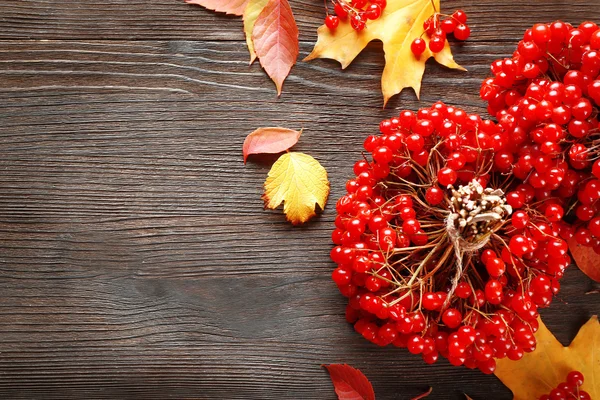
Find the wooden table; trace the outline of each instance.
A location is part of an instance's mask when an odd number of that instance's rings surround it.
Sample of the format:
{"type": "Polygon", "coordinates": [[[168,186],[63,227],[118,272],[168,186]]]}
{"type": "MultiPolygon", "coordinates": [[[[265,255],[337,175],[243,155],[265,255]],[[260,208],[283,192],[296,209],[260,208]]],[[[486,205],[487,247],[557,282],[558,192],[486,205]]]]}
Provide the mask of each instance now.
{"type": "MultiPolygon", "coordinates": [[[[5,399],[335,399],[333,388],[320,363],[348,363],[361,369],[371,380],[379,399],[408,399],[433,386],[432,399],[463,399],[463,391],[476,399],[511,399],[510,392],[496,378],[441,362],[431,367],[402,349],[376,347],[360,338],[344,320],[345,301],[331,282],[330,241],[335,201],[341,196],[366,134],[376,132],[379,121],[405,108],[414,109],[441,99],[472,111],[485,112],[477,91],[494,58],[510,54],[523,31],[536,22],[560,18],[577,24],[586,18],[600,21],[600,0],[496,1],[443,1],[443,10],[466,9],[474,34],[464,45],[452,45],[456,58],[469,72],[451,71],[429,63],[419,103],[409,90],[394,98],[387,109],[381,109],[380,77],[384,61],[380,43],[373,43],[345,72],[333,61],[298,62],[288,79],[281,99],[258,64],[249,67],[240,19],[220,15],[174,0],[110,0],[106,1],[0,0],[0,398],[5,399]],[[261,189],[273,157],[242,165],[241,145],[247,132],[271,124],[306,130],[296,149],[313,155],[327,168],[332,186],[330,201],[321,217],[301,227],[291,227],[278,211],[262,211],[261,189]]],[[[572,339],[582,323],[600,310],[598,294],[584,294],[599,287],[573,267],[566,275],[560,295],[542,317],[565,345],[572,339]]],[[[324,14],[321,1],[291,1],[301,32],[301,59],[309,52],[324,14]]]]}

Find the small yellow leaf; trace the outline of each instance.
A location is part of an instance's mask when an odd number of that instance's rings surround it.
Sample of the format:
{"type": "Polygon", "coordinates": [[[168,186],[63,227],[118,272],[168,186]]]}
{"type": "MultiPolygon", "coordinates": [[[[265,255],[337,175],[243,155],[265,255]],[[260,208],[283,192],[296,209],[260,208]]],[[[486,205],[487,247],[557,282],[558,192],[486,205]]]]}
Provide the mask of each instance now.
{"type": "Polygon", "coordinates": [[[264,9],[268,2],[268,0],[249,0],[243,14],[244,31],[248,48],[250,55],[250,65],[254,62],[257,57],[254,48],[254,44],[252,40],[252,32],[256,21],[260,13],[264,9]]]}
{"type": "MultiPolygon", "coordinates": [[[[377,39],[382,41],[386,62],[382,77],[382,90],[384,97],[384,105],[393,96],[407,87],[412,87],[419,97],[422,76],[425,70],[425,63],[430,57],[434,57],[437,62],[447,67],[465,70],[454,61],[448,42],[440,53],[434,54],[427,48],[420,57],[415,57],[410,48],[412,41],[422,35],[424,31],[423,26],[424,21],[440,8],[440,0],[388,0],[386,8],[379,19],[368,22],[366,28],[362,32],[357,32],[347,23],[341,24],[333,31],[323,25],[318,30],[318,40],[312,52],[306,57],[305,61],[317,58],[329,58],[339,61],[343,69],[347,67],[362,50],[372,41],[377,39]]],[[[427,35],[423,35],[423,39],[428,43],[427,35]]]]}
{"type": "Polygon", "coordinates": [[[565,380],[569,372],[576,370],[584,374],[584,382],[582,389],[590,394],[592,399],[600,399],[600,327],[597,316],[593,316],[579,331],[576,337],[568,347],[564,347],[539,319],[541,325],[535,335],[537,342],[537,349],[531,353],[526,353],[520,361],[512,361],[506,358],[498,360],[495,374],[513,393],[515,400],[526,400],[537,399],[542,395],[547,394],[565,380]]]}
{"type": "Polygon", "coordinates": [[[264,184],[265,191],[263,195],[266,208],[275,209],[284,201],[284,212],[288,220],[293,224],[300,224],[305,222],[316,215],[315,210],[316,205],[324,209],[329,193],[330,187],[326,171],[317,160],[307,154],[295,152],[290,152],[282,155],[273,165],[264,184]]]}

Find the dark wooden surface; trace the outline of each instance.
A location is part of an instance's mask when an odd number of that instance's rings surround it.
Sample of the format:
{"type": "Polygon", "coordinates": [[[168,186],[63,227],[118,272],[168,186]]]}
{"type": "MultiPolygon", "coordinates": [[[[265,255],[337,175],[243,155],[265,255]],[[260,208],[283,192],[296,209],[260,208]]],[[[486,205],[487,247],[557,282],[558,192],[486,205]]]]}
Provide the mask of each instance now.
{"type": "MultiPolygon", "coordinates": [[[[379,399],[408,399],[433,385],[432,399],[461,399],[464,391],[476,399],[511,399],[510,392],[494,377],[440,363],[430,367],[402,349],[381,349],[362,340],[343,319],[345,302],[329,278],[333,266],[328,257],[335,201],[342,193],[365,135],[376,130],[379,120],[394,115],[400,107],[414,109],[440,99],[474,111],[485,112],[476,94],[493,58],[510,54],[522,31],[534,23],[561,18],[577,24],[587,18],[600,21],[600,0],[555,1],[443,1],[443,10],[466,9],[474,34],[466,44],[453,46],[456,59],[470,71],[464,74],[428,64],[420,102],[406,91],[383,110],[379,82],[383,60],[380,44],[373,44],[343,73],[333,61],[321,60],[295,65],[281,98],[258,65],[249,66],[239,18],[226,17],[173,0],[0,1],[0,395],[1,399],[222,399],[335,399],[335,395],[322,363],[348,363],[361,369],[372,381],[379,399]],[[300,228],[288,225],[279,211],[262,211],[261,187],[273,157],[242,165],[241,145],[246,134],[257,127],[272,125],[306,129],[296,149],[314,155],[328,170],[332,186],[330,201],[322,216],[300,228]]],[[[552,308],[542,312],[546,322],[564,344],[570,341],[582,323],[600,310],[598,294],[584,294],[599,287],[572,267],[552,308]]],[[[291,0],[301,31],[301,59],[310,51],[323,11],[321,1],[291,0]]]]}

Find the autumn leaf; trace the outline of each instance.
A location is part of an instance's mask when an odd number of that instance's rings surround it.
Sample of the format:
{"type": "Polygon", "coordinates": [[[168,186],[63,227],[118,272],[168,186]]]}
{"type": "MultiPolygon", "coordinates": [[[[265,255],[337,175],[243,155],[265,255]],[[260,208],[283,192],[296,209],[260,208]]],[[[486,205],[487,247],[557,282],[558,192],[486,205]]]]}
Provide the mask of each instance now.
{"type": "Polygon", "coordinates": [[[298,40],[299,32],[290,6],[287,0],[269,0],[267,4],[258,16],[255,22],[252,33],[252,40],[255,52],[259,60],[261,65],[275,84],[277,89],[278,95],[280,95],[283,83],[295,63],[299,53],[299,47],[298,40]]]}
{"type": "Polygon", "coordinates": [[[339,400],[374,400],[375,396],[373,388],[370,382],[362,372],[346,364],[331,364],[322,366],[326,368],[330,375],[334,388],[339,400]]]}
{"type": "Polygon", "coordinates": [[[577,267],[589,277],[597,282],[600,282],[600,256],[594,251],[592,247],[586,247],[579,245],[573,238],[569,242],[570,251],[577,267]]]}
{"type": "Polygon", "coordinates": [[[288,220],[293,224],[304,223],[315,215],[315,208],[317,204],[323,210],[328,197],[330,187],[326,170],[311,156],[296,152],[290,152],[282,155],[273,165],[264,184],[265,191],[263,195],[266,208],[275,209],[284,201],[284,212],[288,220]]]}
{"type": "MultiPolygon", "coordinates": [[[[385,105],[390,98],[407,87],[412,87],[419,97],[422,78],[427,60],[432,56],[438,62],[446,67],[465,70],[454,61],[448,42],[440,53],[434,54],[427,48],[423,54],[418,58],[414,56],[410,49],[411,44],[414,39],[420,37],[424,31],[423,26],[424,21],[440,8],[440,0],[388,0],[386,8],[380,18],[369,23],[366,29],[358,33],[348,24],[341,24],[333,31],[323,25],[318,30],[318,40],[312,52],[306,57],[305,61],[317,58],[329,58],[339,61],[343,69],[347,67],[366,46],[370,42],[378,39],[382,41],[385,54],[385,66],[382,77],[382,89],[385,105]]],[[[428,43],[429,39],[426,34],[422,38],[428,43]]]]}
{"type": "Polygon", "coordinates": [[[432,393],[433,389],[434,388],[430,387],[429,390],[413,398],[412,400],[419,400],[427,397],[432,393]]]}
{"type": "Polygon", "coordinates": [[[579,331],[576,337],[568,347],[563,347],[541,321],[539,329],[535,336],[537,340],[537,349],[531,353],[526,353],[520,361],[512,361],[507,358],[497,360],[497,366],[495,374],[513,393],[515,400],[526,400],[537,399],[541,396],[548,393],[565,380],[569,372],[576,370],[584,374],[585,379],[582,389],[588,392],[592,399],[600,399],[600,327],[597,316],[593,316],[579,331]]]}
{"type": "Polygon", "coordinates": [[[246,163],[247,157],[252,154],[273,153],[279,153],[288,149],[297,143],[300,136],[301,132],[289,129],[278,127],[266,127],[264,128],[259,128],[248,135],[244,141],[243,148],[244,163],[246,163]]]}
{"type": "Polygon", "coordinates": [[[254,44],[252,38],[252,33],[257,19],[262,10],[264,9],[267,4],[269,0],[249,0],[243,14],[244,31],[246,39],[247,45],[250,55],[250,65],[254,62],[257,56],[254,48],[254,44]]]}
{"type": "Polygon", "coordinates": [[[227,14],[235,15],[242,16],[247,5],[249,0],[186,0],[186,3],[199,5],[208,9],[219,12],[223,12],[227,14]]]}

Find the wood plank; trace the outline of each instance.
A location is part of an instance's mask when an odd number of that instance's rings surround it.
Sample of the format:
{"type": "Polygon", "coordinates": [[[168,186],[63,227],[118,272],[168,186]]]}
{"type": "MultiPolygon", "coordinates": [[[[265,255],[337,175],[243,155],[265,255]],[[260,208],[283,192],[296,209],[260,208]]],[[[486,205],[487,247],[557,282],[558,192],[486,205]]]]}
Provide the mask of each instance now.
{"type": "MultiPolygon", "coordinates": [[[[0,39],[26,38],[31,39],[175,39],[202,40],[243,40],[241,18],[216,14],[198,6],[185,4],[182,0],[109,0],[100,2],[96,0],[81,0],[76,3],[50,0],[5,0],[0,3],[0,39]]],[[[514,40],[521,36],[524,30],[536,23],[560,19],[577,24],[585,19],[600,20],[599,0],[572,0],[567,3],[563,0],[532,1],[528,2],[487,0],[475,1],[448,0],[442,2],[442,11],[450,12],[458,8],[464,8],[468,13],[473,34],[471,41],[490,40],[514,40]]],[[[295,12],[302,40],[315,41],[316,29],[322,23],[325,13],[322,1],[293,0],[291,4],[295,12]]]]}
{"type": "MultiPolygon", "coordinates": [[[[433,399],[462,399],[465,391],[475,399],[510,399],[510,393],[496,378],[442,363],[429,367],[404,350],[377,347],[360,338],[344,320],[345,302],[329,278],[333,266],[328,257],[335,201],[342,193],[366,132],[374,132],[380,119],[396,114],[398,109],[381,109],[379,82],[382,57],[376,45],[344,73],[330,60],[296,65],[279,101],[273,87],[258,65],[248,67],[242,42],[138,41],[134,42],[4,41],[0,53],[0,269],[0,397],[10,399],[120,398],[335,399],[331,384],[320,364],[340,362],[357,366],[371,379],[379,398],[409,399],[434,385],[433,399]],[[247,132],[264,124],[306,128],[297,149],[317,157],[327,169],[332,183],[331,199],[322,216],[302,227],[291,227],[278,211],[262,211],[261,187],[273,157],[255,158],[244,167],[240,147],[247,132]]],[[[471,71],[467,74],[429,65],[420,104],[409,91],[391,101],[391,106],[413,108],[445,97],[472,111],[484,111],[476,92],[492,58],[511,52],[512,43],[472,42],[457,50],[457,59],[471,71]]],[[[563,282],[563,291],[551,308],[542,312],[549,326],[563,343],[568,343],[585,320],[600,310],[598,295],[584,295],[596,286],[573,267],[563,282]]],[[[303,43],[302,54],[307,54],[311,44],[303,43]]]]}

